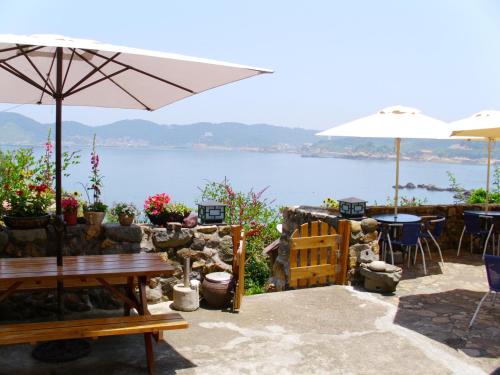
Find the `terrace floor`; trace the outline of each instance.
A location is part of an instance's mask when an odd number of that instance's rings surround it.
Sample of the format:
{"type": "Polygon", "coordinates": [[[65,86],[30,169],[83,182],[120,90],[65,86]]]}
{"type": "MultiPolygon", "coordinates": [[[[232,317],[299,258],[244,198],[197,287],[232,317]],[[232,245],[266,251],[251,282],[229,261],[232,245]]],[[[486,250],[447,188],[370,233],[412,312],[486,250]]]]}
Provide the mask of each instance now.
{"type": "MultiPolygon", "coordinates": [[[[486,275],[479,255],[465,255],[457,258],[450,253],[445,255],[447,264],[444,275],[436,263],[431,262],[429,276],[424,277],[418,267],[413,271],[405,271],[405,278],[400,282],[396,296],[385,296],[341,286],[322,287],[245,297],[241,312],[237,314],[207,309],[182,314],[190,323],[190,329],[168,333],[166,342],[156,348],[157,374],[333,374],[337,373],[362,374],[388,373],[399,374],[471,374],[500,373],[500,302],[495,306],[485,303],[472,329],[468,331],[467,326],[478,301],[486,290],[486,275]]],[[[90,373],[113,375],[146,374],[143,341],[141,336],[103,338],[92,343],[93,351],[88,357],[74,362],[56,365],[41,364],[32,359],[30,345],[22,345],[0,348],[0,374],[32,375],[59,374],[81,375],[90,373]]],[[[169,308],[167,303],[150,306],[152,311],[159,312],[169,308]]]]}

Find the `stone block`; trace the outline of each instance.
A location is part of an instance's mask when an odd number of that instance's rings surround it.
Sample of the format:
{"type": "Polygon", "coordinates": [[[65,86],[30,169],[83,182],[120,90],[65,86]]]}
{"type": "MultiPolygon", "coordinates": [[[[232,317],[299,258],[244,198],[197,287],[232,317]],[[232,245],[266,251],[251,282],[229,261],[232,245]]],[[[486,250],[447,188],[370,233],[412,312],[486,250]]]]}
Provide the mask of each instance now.
{"type": "Polygon", "coordinates": [[[351,228],[351,232],[352,234],[356,234],[360,232],[361,232],[361,223],[359,221],[351,220],[350,222],[351,228]]]}
{"type": "Polygon", "coordinates": [[[201,233],[205,234],[209,234],[213,233],[217,231],[217,226],[215,225],[200,225],[195,228],[195,230],[201,233]]]}
{"type": "Polygon", "coordinates": [[[202,251],[196,251],[189,248],[184,248],[182,249],[177,251],[177,257],[181,258],[185,258],[188,257],[194,259],[199,259],[203,257],[204,257],[204,255],[202,251]]]}
{"type": "Polygon", "coordinates": [[[223,226],[219,226],[218,229],[219,236],[222,237],[233,234],[232,233],[232,229],[230,225],[227,225],[223,226]]]}
{"type": "Polygon", "coordinates": [[[398,283],[401,278],[402,274],[402,269],[398,267],[387,264],[386,267],[385,272],[382,272],[370,270],[366,264],[361,264],[360,270],[361,274],[364,278],[364,286],[366,290],[371,291],[385,293],[391,293],[395,291],[398,283]]]}
{"type": "Polygon", "coordinates": [[[122,226],[119,224],[104,224],[104,232],[107,239],[117,242],[127,242],[140,243],[142,240],[143,234],[140,226],[132,224],[131,226],[122,226]]]}
{"type": "Polygon", "coordinates": [[[182,224],[177,222],[168,222],[166,225],[167,230],[177,231],[181,230],[182,226],[182,224]]]}
{"type": "Polygon", "coordinates": [[[161,230],[163,231],[155,230],[153,233],[153,243],[156,248],[164,249],[173,248],[178,248],[183,247],[189,244],[192,240],[193,236],[191,230],[183,228],[179,231],[175,231],[161,230]]]}
{"type": "Polygon", "coordinates": [[[16,244],[23,244],[36,242],[37,243],[45,243],[47,240],[47,233],[45,229],[24,229],[20,230],[9,230],[9,240],[16,244]]]}
{"type": "Polygon", "coordinates": [[[233,244],[232,237],[228,235],[222,238],[219,244],[219,255],[222,261],[226,262],[227,263],[232,263],[233,259],[233,244]]]}
{"type": "Polygon", "coordinates": [[[206,242],[204,239],[195,237],[194,239],[193,237],[193,241],[191,245],[191,249],[201,251],[205,246],[206,242]]]}
{"type": "Polygon", "coordinates": [[[375,219],[369,218],[365,219],[363,219],[360,223],[361,228],[363,232],[363,233],[368,234],[376,231],[377,229],[378,223],[375,219]]]}

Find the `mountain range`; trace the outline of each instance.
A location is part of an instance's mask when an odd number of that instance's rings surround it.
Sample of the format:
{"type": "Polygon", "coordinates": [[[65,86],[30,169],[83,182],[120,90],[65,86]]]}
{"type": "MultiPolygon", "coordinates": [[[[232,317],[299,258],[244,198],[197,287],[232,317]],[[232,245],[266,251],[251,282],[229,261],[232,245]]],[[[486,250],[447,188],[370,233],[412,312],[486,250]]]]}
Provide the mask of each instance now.
{"type": "MultiPolygon", "coordinates": [[[[91,145],[94,134],[97,134],[97,143],[102,146],[129,147],[210,148],[215,148],[269,152],[292,152],[314,157],[381,158],[394,158],[394,144],[392,139],[380,139],[341,137],[329,139],[323,139],[314,135],[319,131],[300,128],[293,128],[264,124],[249,125],[235,122],[217,123],[203,122],[185,125],[164,125],[140,119],[124,120],[100,126],[91,126],[73,121],[63,122],[63,143],[70,147],[75,146],[82,147],[91,145]]],[[[402,140],[402,156],[407,159],[463,162],[483,160],[485,156],[485,143],[480,141],[434,140],[402,140]]],[[[42,145],[46,141],[49,129],[53,129],[53,124],[43,124],[21,114],[9,112],[0,112],[0,145],[12,145],[19,146],[42,145]]],[[[500,152],[494,148],[493,159],[500,159],[500,152]]]]}

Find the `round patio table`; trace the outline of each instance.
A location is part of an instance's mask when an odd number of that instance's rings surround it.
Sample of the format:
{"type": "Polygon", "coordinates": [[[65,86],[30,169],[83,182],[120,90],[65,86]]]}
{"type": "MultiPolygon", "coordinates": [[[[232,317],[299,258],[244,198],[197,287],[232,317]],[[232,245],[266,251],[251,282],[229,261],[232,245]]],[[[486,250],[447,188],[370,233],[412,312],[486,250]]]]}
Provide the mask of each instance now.
{"type": "Polygon", "coordinates": [[[395,216],[396,215],[390,214],[385,214],[381,215],[376,215],[371,217],[381,223],[394,224],[401,224],[419,222],[421,221],[421,217],[415,215],[407,214],[399,214],[395,216]]]}
{"type": "Polygon", "coordinates": [[[500,211],[486,211],[480,210],[482,211],[468,210],[464,210],[464,213],[472,214],[474,215],[481,216],[485,216],[500,217],[500,211]]]}

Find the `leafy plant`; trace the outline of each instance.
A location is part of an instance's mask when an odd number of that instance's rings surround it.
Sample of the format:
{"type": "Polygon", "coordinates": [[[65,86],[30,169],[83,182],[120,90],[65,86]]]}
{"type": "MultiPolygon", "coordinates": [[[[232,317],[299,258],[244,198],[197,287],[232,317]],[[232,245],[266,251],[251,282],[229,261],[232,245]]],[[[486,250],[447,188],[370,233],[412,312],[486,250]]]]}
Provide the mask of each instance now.
{"type": "MultiPolygon", "coordinates": [[[[0,151],[0,183],[2,187],[0,193],[1,211],[5,214],[24,217],[46,215],[54,204],[55,192],[54,193],[55,171],[55,162],[52,160],[53,148],[49,131],[45,147],[45,151],[43,155],[38,158],[35,157],[32,148],[21,148],[14,150],[4,152],[0,151]]],[[[62,169],[63,173],[68,177],[67,168],[71,165],[78,164],[79,155],[77,151],[70,153],[63,153],[62,158],[63,158],[62,169]]]]}
{"type": "Polygon", "coordinates": [[[135,205],[133,203],[119,202],[118,203],[114,203],[110,211],[111,214],[117,216],[117,217],[121,215],[131,216],[135,216],[139,214],[139,212],[135,205]]]}
{"type": "Polygon", "coordinates": [[[99,167],[100,163],[100,159],[98,154],[96,150],[96,134],[94,134],[93,143],[90,161],[91,163],[91,174],[89,178],[89,184],[84,185],[82,182],[81,184],[84,188],[85,192],[87,196],[87,202],[84,206],[84,211],[105,212],[107,209],[107,205],[101,202],[102,184],[103,177],[100,172],[99,167]],[[92,200],[89,195],[89,191],[93,191],[92,200]]]}
{"type": "Polygon", "coordinates": [[[420,199],[422,198],[412,197],[406,197],[402,196],[400,199],[400,206],[405,207],[412,207],[419,206],[423,205],[427,203],[427,199],[426,198],[420,199]]]}
{"type": "Polygon", "coordinates": [[[457,181],[455,176],[452,172],[448,171],[447,171],[450,187],[454,192],[453,199],[454,197],[454,202],[455,204],[462,203],[466,201],[465,190],[457,181]]]}
{"type": "Polygon", "coordinates": [[[184,204],[179,202],[172,202],[174,203],[170,203],[165,206],[165,211],[163,212],[170,213],[175,213],[183,215],[187,215],[188,214],[193,210],[184,204]]]}
{"type": "Polygon", "coordinates": [[[85,203],[83,207],[84,212],[106,212],[108,207],[107,205],[102,202],[93,202],[95,203],[89,204],[85,203]]]}
{"type": "Polygon", "coordinates": [[[328,209],[337,209],[339,208],[339,204],[337,200],[333,199],[328,197],[324,199],[322,204],[321,206],[328,209]]]}
{"type": "Polygon", "coordinates": [[[62,208],[64,212],[68,212],[77,211],[80,205],[78,201],[73,194],[69,194],[67,193],[63,195],[63,196],[61,204],[62,204],[62,208]]]}
{"type": "Polygon", "coordinates": [[[255,193],[252,188],[248,193],[235,191],[228,180],[225,179],[220,182],[209,181],[200,189],[202,200],[211,200],[220,202],[226,205],[226,213],[225,222],[232,225],[235,224],[243,226],[247,236],[247,246],[245,276],[245,288],[248,294],[262,293],[264,290],[264,285],[268,279],[270,274],[270,267],[267,258],[262,253],[263,248],[281,236],[276,227],[281,221],[281,215],[278,209],[272,206],[273,201],[263,197],[267,187],[255,193]]]}
{"type": "Polygon", "coordinates": [[[153,215],[159,215],[166,212],[166,208],[169,203],[171,199],[169,195],[165,193],[159,193],[152,196],[147,197],[144,203],[144,210],[146,214],[153,215]]]}

